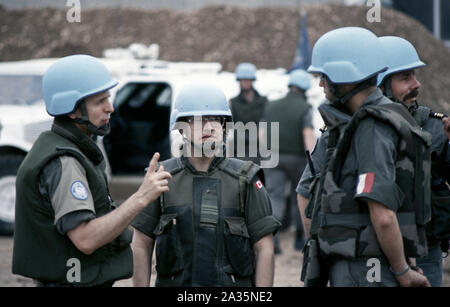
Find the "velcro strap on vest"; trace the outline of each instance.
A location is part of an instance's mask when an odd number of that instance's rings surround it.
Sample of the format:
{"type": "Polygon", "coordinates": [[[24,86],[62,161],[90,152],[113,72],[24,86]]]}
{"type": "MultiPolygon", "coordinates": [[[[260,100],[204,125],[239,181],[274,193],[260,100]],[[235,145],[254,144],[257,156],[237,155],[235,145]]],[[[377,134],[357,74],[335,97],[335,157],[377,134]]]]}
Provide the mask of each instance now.
{"type": "MultiPolygon", "coordinates": [[[[331,226],[345,226],[358,227],[362,226],[371,225],[370,214],[326,214],[322,212],[319,212],[319,223],[320,227],[331,226]]],[[[399,225],[407,225],[416,224],[416,216],[414,212],[400,212],[396,214],[399,225]]]]}

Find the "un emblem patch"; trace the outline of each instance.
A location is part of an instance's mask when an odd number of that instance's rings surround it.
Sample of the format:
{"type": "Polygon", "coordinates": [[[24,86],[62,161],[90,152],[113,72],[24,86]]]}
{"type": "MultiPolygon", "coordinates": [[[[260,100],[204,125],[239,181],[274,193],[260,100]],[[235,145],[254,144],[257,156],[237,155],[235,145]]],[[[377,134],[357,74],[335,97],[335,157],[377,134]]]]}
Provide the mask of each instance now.
{"type": "Polygon", "coordinates": [[[88,197],[88,191],[84,184],[80,181],[76,181],[71,184],[71,188],[70,191],[72,195],[75,199],[82,200],[86,200],[88,197]]]}

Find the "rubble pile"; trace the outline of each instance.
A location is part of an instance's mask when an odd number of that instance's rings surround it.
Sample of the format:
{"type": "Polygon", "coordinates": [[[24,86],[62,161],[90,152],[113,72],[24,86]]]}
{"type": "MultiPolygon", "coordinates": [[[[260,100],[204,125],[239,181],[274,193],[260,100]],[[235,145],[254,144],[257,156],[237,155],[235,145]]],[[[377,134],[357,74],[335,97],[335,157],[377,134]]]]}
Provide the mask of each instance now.
{"type": "MultiPolygon", "coordinates": [[[[131,43],[160,44],[160,59],[174,61],[211,61],[220,62],[225,70],[232,71],[239,62],[251,61],[260,68],[290,68],[299,38],[300,24],[300,13],[295,7],[273,7],[249,8],[226,6],[211,6],[195,11],[143,10],[120,7],[99,9],[81,10],[81,22],[68,23],[67,10],[48,9],[8,10],[0,9],[0,61],[6,61],[45,57],[58,57],[76,53],[86,53],[102,57],[102,51],[107,48],[128,47],[131,43]]],[[[450,51],[417,21],[399,12],[383,8],[381,12],[381,22],[368,23],[366,16],[370,7],[362,6],[320,5],[302,6],[307,13],[307,27],[311,48],[320,35],[335,28],[345,26],[362,26],[370,29],[378,35],[397,35],[406,38],[415,45],[422,59],[429,66],[417,72],[423,86],[421,101],[436,110],[450,113],[450,51]]]]}

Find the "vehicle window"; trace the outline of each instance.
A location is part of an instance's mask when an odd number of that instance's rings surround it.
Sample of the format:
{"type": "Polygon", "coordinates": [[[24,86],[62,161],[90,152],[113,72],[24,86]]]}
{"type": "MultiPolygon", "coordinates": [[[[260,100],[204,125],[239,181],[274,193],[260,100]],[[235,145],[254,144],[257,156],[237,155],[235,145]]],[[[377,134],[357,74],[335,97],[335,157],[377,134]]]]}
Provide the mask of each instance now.
{"type": "Polygon", "coordinates": [[[123,87],[117,92],[114,103],[115,107],[120,107],[126,101],[129,107],[134,108],[140,108],[146,103],[150,100],[154,101],[157,105],[164,106],[170,106],[172,91],[171,87],[166,83],[145,83],[129,83],[123,87]]]}
{"type": "Polygon", "coordinates": [[[106,152],[111,165],[112,174],[137,175],[144,175],[144,168],[148,166],[149,160],[155,152],[159,152],[161,155],[160,161],[170,158],[170,141],[169,124],[170,110],[172,95],[172,88],[166,83],[153,83],[133,82],[127,84],[122,88],[118,92],[113,103],[115,107],[115,111],[111,116],[111,133],[103,138],[106,152]]]}
{"type": "Polygon", "coordinates": [[[15,105],[30,105],[35,103],[42,99],[42,75],[0,75],[0,105],[12,104],[15,105]]]}

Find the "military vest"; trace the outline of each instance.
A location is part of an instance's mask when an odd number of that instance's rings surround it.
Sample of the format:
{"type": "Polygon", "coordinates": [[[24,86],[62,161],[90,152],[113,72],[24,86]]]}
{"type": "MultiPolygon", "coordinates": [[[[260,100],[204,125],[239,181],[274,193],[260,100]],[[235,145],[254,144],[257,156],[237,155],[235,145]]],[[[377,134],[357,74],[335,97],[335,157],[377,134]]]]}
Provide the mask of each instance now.
{"type": "Polygon", "coordinates": [[[256,164],[235,159],[217,158],[211,163],[216,164],[208,173],[198,172],[188,163],[186,158],[175,158],[162,162],[163,168],[173,174],[169,184],[170,192],[160,195],[161,214],[159,223],[153,232],[156,237],[156,269],[157,273],[156,286],[254,286],[254,257],[246,222],[247,213],[245,208],[246,190],[252,179],[260,169],[256,164]]]}
{"type": "Polygon", "coordinates": [[[252,102],[246,101],[241,94],[235,97],[230,100],[230,107],[233,117],[233,122],[243,122],[245,125],[249,122],[253,122],[258,123],[262,119],[267,102],[267,98],[265,96],[261,96],[255,89],[254,92],[254,98],[252,102]]]}
{"type": "Polygon", "coordinates": [[[303,131],[303,119],[310,107],[306,101],[306,96],[303,94],[290,91],[284,98],[269,103],[265,115],[265,119],[267,122],[267,142],[272,150],[279,150],[280,153],[286,153],[299,154],[303,155],[305,151],[302,129],[303,131]],[[279,122],[279,148],[275,148],[271,143],[271,122],[279,122]]]}
{"type": "Polygon", "coordinates": [[[267,98],[261,95],[254,89],[254,98],[252,102],[246,101],[241,94],[235,97],[230,100],[230,108],[235,126],[233,133],[233,151],[234,157],[253,161],[259,164],[261,158],[259,150],[259,141],[257,129],[252,129],[252,127],[259,128],[259,124],[263,117],[265,108],[267,104],[267,98]],[[249,129],[238,129],[239,122],[242,122],[243,126],[249,129]],[[256,148],[249,148],[253,141],[254,139],[256,148]],[[252,126],[254,122],[256,126],[252,126]],[[241,147],[245,145],[245,149],[241,147]]]}
{"type": "MultiPolygon", "coordinates": [[[[392,126],[399,135],[400,139],[396,164],[396,183],[403,196],[397,215],[403,239],[405,255],[409,257],[421,257],[427,254],[427,244],[425,232],[425,225],[430,219],[430,191],[429,187],[430,159],[429,147],[431,142],[429,134],[421,131],[405,108],[398,104],[375,105],[363,106],[356,112],[346,127],[342,135],[331,150],[330,157],[325,169],[321,173],[321,181],[314,193],[313,220],[311,234],[317,236],[322,256],[326,258],[336,258],[354,259],[358,257],[384,257],[371,222],[367,208],[353,198],[353,194],[345,191],[338,186],[339,173],[350,146],[352,136],[361,120],[369,116],[392,126]]],[[[335,138],[330,130],[330,140],[335,138]]]]}
{"type": "Polygon", "coordinates": [[[117,238],[110,243],[103,246],[90,255],[86,255],[79,251],[69,238],[65,235],[61,235],[54,224],[54,215],[53,208],[44,201],[39,191],[39,178],[41,170],[49,161],[60,156],[69,155],[78,160],[86,171],[87,179],[93,198],[97,218],[108,213],[116,207],[110,196],[104,171],[105,165],[101,152],[92,140],[91,140],[75,127],[67,123],[55,120],[52,130],[42,133],[24,160],[18,172],[16,184],[17,191],[13,259],[13,273],[29,277],[44,282],[88,286],[93,286],[131,277],[132,273],[132,252],[130,246],[132,232],[127,229],[117,238]],[[79,266],[80,280],[69,280],[68,276],[75,273],[77,262],[79,266]]]}

